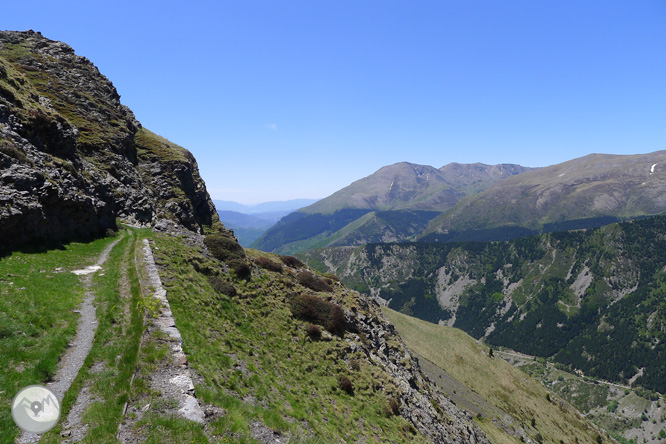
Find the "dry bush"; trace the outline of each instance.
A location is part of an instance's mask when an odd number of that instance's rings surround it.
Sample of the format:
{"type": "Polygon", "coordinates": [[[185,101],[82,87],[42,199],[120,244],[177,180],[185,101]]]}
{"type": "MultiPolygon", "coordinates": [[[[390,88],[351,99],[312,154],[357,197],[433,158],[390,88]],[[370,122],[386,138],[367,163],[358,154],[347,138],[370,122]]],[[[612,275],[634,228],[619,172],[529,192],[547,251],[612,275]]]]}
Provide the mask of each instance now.
{"type": "Polygon", "coordinates": [[[308,271],[304,271],[298,274],[297,279],[300,284],[310,289],[315,291],[332,292],[333,288],[323,279],[308,271]]]}
{"type": "Polygon", "coordinates": [[[336,282],[340,282],[340,281],[339,277],[332,273],[328,272],[326,273],[324,273],[324,277],[336,282]]]}
{"type": "Polygon", "coordinates": [[[331,333],[336,334],[342,336],[346,329],[346,324],[345,319],[344,312],[341,307],[335,304],[332,304],[333,306],[330,313],[330,321],[326,327],[331,333]]]}
{"type": "Polygon", "coordinates": [[[280,255],[280,260],[286,265],[293,268],[301,268],[305,267],[305,264],[294,256],[286,256],[280,255]]]}
{"type": "Polygon", "coordinates": [[[308,325],[308,326],[306,330],[308,335],[311,339],[315,340],[320,338],[322,334],[321,329],[317,326],[313,324],[308,325]]]}
{"type": "Polygon", "coordinates": [[[316,296],[295,294],[291,300],[291,309],[294,316],[304,320],[324,326],[330,332],[341,336],[344,334],[346,327],[344,312],[338,305],[324,300],[316,296]]]}
{"type": "Polygon", "coordinates": [[[385,410],[386,416],[390,417],[391,416],[397,416],[400,414],[399,409],[399,405],[398,401],[394,398],[390,398],[385,410]]]}
{"type": "Polygon", "coordinates": [[[340,389],[341,389],[350,395],[353,395],[354,389],[353,385],[350,379],[346,376],[340,376],[339,381],[339,385],[340,389]]]}
{"type": "Polygon", "coordinates": [[[274,261],[268,258],[264,257],[259,257],[254,259],[255,264],[261,268],[267,270],[276,272],[281,273],[283,272],[283,267],[281,264],[274,261]]]}

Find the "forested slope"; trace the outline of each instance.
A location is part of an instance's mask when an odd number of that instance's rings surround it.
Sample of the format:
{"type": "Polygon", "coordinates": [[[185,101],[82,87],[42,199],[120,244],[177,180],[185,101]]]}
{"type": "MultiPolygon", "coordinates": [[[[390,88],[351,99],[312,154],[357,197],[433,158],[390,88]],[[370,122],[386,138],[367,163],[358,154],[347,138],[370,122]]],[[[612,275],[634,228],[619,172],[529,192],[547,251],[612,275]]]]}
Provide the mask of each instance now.
{"type": "Polygon", "coordinates": [[[372,244],[360,247],[344,247],[308,252],[302,255],[311,265],[336,273],[346,282],[358,289],[388,301],[389,307],[434,322],[441,322],[461,328],[476,338],[485,337],[487,343],[506,346],[538,356],[553,356],[557,361],[598,377],[625,382],[644,369],[635,382],[653,390],[666,391],[666,368],[662,365],[666,356],[666,217],[654,217],[582,231],[553,233],[505,242],[430,244],[372,244]]]}

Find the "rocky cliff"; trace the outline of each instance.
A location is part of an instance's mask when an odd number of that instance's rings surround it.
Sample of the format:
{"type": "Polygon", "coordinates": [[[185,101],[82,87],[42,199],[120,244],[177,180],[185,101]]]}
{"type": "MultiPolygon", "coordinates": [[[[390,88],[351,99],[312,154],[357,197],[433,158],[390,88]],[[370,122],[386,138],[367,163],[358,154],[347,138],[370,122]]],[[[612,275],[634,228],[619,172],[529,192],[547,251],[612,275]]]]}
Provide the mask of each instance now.
{"type": "Polygon", "coordinates": [[[87,58],[79,56],[66,44],[50,40],[33,31],[22,32],[4,31],[0,33],[0,239],[0,250],[6,251],[28,244],[49,244],[98,236],[115,227],[117,218],[132,224],[166,226],[172,223],[197,233],[219,221],[199,174],[195,159],[188,151],[144,129],[129,109],[120,103],[120,96],[112,84],[87,58]]]}

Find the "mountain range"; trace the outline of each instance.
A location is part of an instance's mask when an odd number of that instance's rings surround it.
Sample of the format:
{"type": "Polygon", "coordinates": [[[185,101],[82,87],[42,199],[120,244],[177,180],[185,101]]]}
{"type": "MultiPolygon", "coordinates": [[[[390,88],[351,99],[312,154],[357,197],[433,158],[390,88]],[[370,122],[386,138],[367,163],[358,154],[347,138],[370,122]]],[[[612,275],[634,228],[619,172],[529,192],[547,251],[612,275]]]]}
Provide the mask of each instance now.
{"type": "Polygon", "coordinates": [[[244,214],[271,214],[284,213],[286,214],[315,203],[319,199],[289,199],[291,200],[279,201],[270,201],[252,205],[246,205],[233,201],[213,200],[213,202],[219,211],[231,211],[244,214]]]}
{"type": "Polygon", "coordinates": [[[491,240],[495,240],[505,232],[505,236],[511,236],[511,231],[529,233],[585,228],[606,224],[612,221],[663,213],[666,209],[666,164],[666,150],[636,155],[619,155],[593,154],[534,171],[529,171],[496,184],[484,191],[461,200],[454,208],[432,220],[428,228],[418,239],[425,241],[460,240],[475,240],[485,235],[491,240]]]}
{"type": "Polygon", "coordinates": [[[463,197],[486,189],[496,182],[531,169],[511,164],[496,165],[451,163],[439,169],[429,166],[403,162],[381,168],[371,175],[355,182],[330,196],[285,217],[256,241],[253,247],[267,251],[296,252],[312,248],[339,245],[356,245],[370,242],[406,240],[421,233],[427,228],[429,221],[442,212],[452,207],[463,197]]]}
{"type": "Polygon", "coordinates": [[[661,213],[666,209],[664,163],[665,150],[639,155],[615,155],[593,154],[544,168],[528,168],[517,165],[449,164],[439,169],[404,162],[384,167],[367,177],[357,181],[328,197],[285,217],[256,241],[252,246],[263,250],[293,253],[318,248],[379,242],[396,242],[407,241],[440,242],[475,240],[499,241],[545,232],[598,227],[612,222],[661,213]]]}

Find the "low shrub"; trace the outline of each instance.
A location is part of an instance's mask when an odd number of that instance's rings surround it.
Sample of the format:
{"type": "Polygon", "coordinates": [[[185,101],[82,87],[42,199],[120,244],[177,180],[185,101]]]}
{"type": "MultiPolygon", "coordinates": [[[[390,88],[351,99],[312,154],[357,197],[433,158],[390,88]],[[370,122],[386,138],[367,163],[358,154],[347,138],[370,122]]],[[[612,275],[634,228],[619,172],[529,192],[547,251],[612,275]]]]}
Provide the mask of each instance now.
{"type": "Polygon", "coordinates": [[[245,260],[241,259],[232,259],[227,262],[227,264],[234,273],[238,279],[249,280],[251,277],[251,269],[245,260]]]}
{"type": "Polygon", "coordinates": [[[261,268],[267,270],[276,272],[281,273],[283,272],[283,267],[281,264],[274,261],[268,258],[264,257],[259,257],[254,259],[254,263],[261,268]]]}
{"type": "Polygon", "coordinates": [[[332,308],[330,314],[330,320],[326,328],[332,333],[342,336],[346,329],[346,324],[345,319],[344,312],[341,307],[335,304],[332,304],[332,308]]]}
{"type": "Polygon", "coordinates": [[[393,416],[397,416],[400,414],[398,401],[394,398],[390,398],[389,400],[387,412],[390,412],[393,416]]]}
{"type": "Polygon", "coordinates": [[[340,376],[339,379],[339,388],[344,391],[350,395],[353,395],[354,389],[353,385],[350,379],[346,376],[340,376]]]}
{"type": "Polygon", "coordinates": [[[30,163],[28,158],[24,152],[19,148],[15,146],[10,144],[4,140],[0,144],[0,152],[9,156],[24,163],[30,163]]]}
{"type": "Polygon", "coordinates": [[[235,288],[232,283],[218,276],[213,275],[208,277],[209,282],[213,288],[217,293],[223,294],[231,297],[236,296],[237,292],[235,288]]]}
{"type": "Polygon", "coordinates": [[[320,338],[322,333],[320,328],[313,324],[309,324],[306,330],[308,335],[311,339],[315,340],[320,338]]]}
{"type": "Polygon", "coordinates": [[[335,274],[328,272],[326,273],[324,273],[324,277],[336,282],[339,282],[340,280],[335,274]]]}
{"type": "Polygon", "coordinates": [[[304,271],[298,274],[297,279],[300,284],[310,289],[315,291],[332,292],[334,288],[323,279],[319,277],[308,271],[304,271]]]}
{"type": "Polygon", "coordinates": [[[280,255],[280,260],[286,265],[293,268],[301,268],[305,267],[305,264],[294,256],[288,256],[280,255]]]}
{"type": "Polygon", "coordinates": [[[329,332],[342,336],[346,328],[344,312],[340,306],[312,295],[308,295],[294,294],[291,300],[291,308],[293,315],[301,319],[324,326],[329,332]]]}
{"type": "Polygon", "coordinates": [[[205,236],[204,243],[212,255],[217,259],[225,262],[234,259],[244,259],[245,257],[244,249],[236,240],[219,233],[216,233],[205,236]]]}

